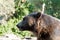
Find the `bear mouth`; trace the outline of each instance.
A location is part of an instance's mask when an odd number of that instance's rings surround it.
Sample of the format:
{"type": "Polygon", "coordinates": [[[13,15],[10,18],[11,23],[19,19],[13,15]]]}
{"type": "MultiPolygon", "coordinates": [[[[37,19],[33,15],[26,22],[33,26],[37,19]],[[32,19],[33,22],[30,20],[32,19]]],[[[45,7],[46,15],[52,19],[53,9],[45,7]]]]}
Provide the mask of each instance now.
{"type": "Polygon", "coordinates": [[[23,27],[22,25],[22,27],[18,27],[19,30],[22,31],[29,31],[27,27],[23,27]]]}

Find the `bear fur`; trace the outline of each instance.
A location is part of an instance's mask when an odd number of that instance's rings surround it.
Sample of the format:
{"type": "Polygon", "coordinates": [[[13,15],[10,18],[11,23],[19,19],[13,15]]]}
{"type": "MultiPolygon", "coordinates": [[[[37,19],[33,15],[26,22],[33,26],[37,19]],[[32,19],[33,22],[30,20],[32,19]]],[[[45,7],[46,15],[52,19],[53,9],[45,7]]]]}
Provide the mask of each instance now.
{"type": "Polygon", "coordinates": [[[23,31],[26,30],[33,32],[37,37],[37,40],[60,40],[60,20],[56,18],[46,14],[42,14],[41,12],[34,12],[24,17],[22,21],[17,24],[17,27],[21,30],[23,31]]]}

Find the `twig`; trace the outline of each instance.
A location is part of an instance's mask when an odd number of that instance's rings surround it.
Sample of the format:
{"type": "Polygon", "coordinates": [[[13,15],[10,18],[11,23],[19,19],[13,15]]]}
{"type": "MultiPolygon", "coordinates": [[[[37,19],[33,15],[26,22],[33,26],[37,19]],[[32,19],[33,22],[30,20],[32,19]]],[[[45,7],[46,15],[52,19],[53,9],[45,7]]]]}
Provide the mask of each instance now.
{"type": "Polygon", "coordinates": [[[45,7],[45,3],[43,3],[42,8],[41,14],[42,13],[43,15],[45,7]]]}

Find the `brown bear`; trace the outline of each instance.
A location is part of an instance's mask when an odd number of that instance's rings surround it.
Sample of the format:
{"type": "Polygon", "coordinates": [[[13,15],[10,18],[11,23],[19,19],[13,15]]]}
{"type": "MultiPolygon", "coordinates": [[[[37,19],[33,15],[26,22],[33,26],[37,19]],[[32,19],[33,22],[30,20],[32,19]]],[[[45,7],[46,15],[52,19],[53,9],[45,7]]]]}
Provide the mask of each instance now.
{"type": "Polygon", "coordinates": [[[60,40],[60,20],[56,18],[46,14],[42,14],[41,12],[34,12],[24,17],[22,21],[19,23],[17,25],[18,28],[23,31],[26,30],[33,32],[37,37],[37,40],[60,40]]]}

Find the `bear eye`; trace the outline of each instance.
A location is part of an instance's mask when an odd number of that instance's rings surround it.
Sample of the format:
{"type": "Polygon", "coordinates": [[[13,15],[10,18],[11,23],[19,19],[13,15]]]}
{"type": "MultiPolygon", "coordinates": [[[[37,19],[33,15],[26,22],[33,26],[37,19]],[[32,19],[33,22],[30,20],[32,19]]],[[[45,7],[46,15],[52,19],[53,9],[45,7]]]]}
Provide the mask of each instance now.
{"type": "Polygon", "coordinates": [[[25,20],[25,18],[22,19],[25,20]]]}
{"type": "Polygon", "coordinates": [[[26,16],[25,18],[24,16],[23,21],[26,20],[26,16]]]}

